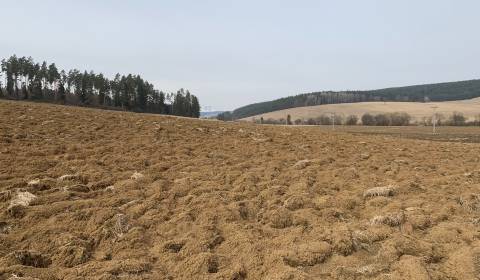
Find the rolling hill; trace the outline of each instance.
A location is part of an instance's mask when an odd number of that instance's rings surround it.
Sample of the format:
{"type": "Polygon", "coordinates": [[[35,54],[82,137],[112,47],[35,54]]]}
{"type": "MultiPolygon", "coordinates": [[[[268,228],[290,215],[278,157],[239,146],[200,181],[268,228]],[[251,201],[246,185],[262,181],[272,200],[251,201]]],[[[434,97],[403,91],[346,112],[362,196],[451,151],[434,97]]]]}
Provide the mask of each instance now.
{"type": "Polygon", "coordinates": [[[465,100],[480,97],[480,79],[473,80],[419,85],[372,90],[360,91],[329,91],[306,93],[282,98],[270,101],[252,104],[238,108],[228,114],[228,118],[239,119],[262,114],[291,108],[331,104],[367,102],[377,101],[406,102],[443,101],[465,100]]]}
{"type": "Polygon", "coordinates": [[[203,118],[213,118],[217,116],[217,115],[222,113],[225,111],[201,111],[200,113],[200,117],[203,118]]]}
{"type": "Polygon", "coordinates": [[[356,115],[359,117],[366,113],[377,114],[382,113],[405,112],[412,116],[413,121],[419,121],[424,117],[428,117],[432,116],[434,106],[438,107],[436,111],[446,117],[450,116],[453,112],[461,112],[469,119],[473,119],[480,114],[480,98],[455,101],[433,102],[424,103],[416,102],[368,102],[350,103],[334,104],[300,107],[276,111],[244,118],[241,120],[247,120],[249,121],[263,117],[265,120],[270,119],[286,119],[289,114],[293,120],[315,118],[325,114],[329,114],[333,112],[337,114],[346,116],[351,115],[356,115]]]}

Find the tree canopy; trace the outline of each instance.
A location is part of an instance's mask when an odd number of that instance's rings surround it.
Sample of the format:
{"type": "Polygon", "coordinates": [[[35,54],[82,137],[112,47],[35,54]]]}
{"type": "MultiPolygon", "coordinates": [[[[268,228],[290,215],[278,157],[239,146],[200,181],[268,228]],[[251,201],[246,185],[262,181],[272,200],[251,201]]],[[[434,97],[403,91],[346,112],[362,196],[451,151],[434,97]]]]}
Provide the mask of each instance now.
{"type": "Polygon", "coordinates": [[[130,74],[126,75],[116,74],[114,79],[110,80],[101,73],[97,74],[92,71],[82,71],[75,69],[67,71],[58,69],[55,63],[49,64],[45,61],[37,63],[30,57],[19,57],[14,55],[1,61],[1,73],[3,77],[0,81],[0,98],[35,100],[65,104],[109,108],[118,108],[129,111],[166,114],[198,118],[200,114],[200,104],[197,97],[185,89],[181,89],[175,93],[167,93],[155,89],[153,85],[138,75],[130,74]]]}

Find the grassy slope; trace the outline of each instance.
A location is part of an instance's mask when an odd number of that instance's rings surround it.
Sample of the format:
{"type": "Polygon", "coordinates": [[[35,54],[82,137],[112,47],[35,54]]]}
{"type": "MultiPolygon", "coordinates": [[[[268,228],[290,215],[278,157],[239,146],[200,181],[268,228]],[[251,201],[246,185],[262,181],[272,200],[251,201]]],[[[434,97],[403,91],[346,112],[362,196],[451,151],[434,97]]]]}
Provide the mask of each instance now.
{"type": "Polygon", "coordinates": [[[465,100],[473,98],[480,97],[480,80],[472,80],[408,86],[387,88],[375,90],[359,91],[333,92],[317,92],[302,94],[281,98],[274,100],[247,105],[234,110],[233,114],[236,119],[242,118],[295,107],[312,106],[316,104],[334,104],[350,102],[371,101],[395,101],[422,102],[426,96],[432,101],[438,102],[443,101],[465,100]],[[317,103],[309,101],[310,98],[315,99],[322,95],[327,94],[335,95],[344,94],[352,94],[359,97],[363,95],[364,99],[352,99],[352,95],[349,99],[342,100],[342,99],[325,100],[317,103]]]}
{"type": "Polygon", "coordinates": [[[258,119],[263,116],[265,120],[270,118],[275,119],[286,118],[290,113],[292,120],[299,119],[303,119],[314,118],[326,113],[333,112],[339,114],[348,115],[353,114],[359,117],[365,113],[401,112],[409,113],[413,118],[419,120],[423,117],[427,117],[431,116],[433,111],[432,106],[438,106],[437,112],[441,113],[447,117],[455,111],[462,112],[466,117],[473,118],[480,113],[480,98],[473,98],[475,99],[456,101],[434,102],[425,103],[411,102],[373,102],[351,103],[335,104],[300,107],[276,111],[245,118],[242,120],[249,120],[258,119]]]}

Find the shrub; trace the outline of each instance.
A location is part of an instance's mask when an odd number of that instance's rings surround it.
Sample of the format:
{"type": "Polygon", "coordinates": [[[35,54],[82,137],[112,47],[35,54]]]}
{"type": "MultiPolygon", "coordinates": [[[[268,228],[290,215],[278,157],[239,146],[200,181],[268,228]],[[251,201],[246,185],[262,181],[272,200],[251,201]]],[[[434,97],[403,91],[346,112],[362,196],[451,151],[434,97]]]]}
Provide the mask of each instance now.
{"type": "Polygon", "coordinates": [[[287,116],[286,124],[288,125],[292,125],[291,116],[289,113],[287,116]]]}
{"type": "Polygon", "coordinates": [[[317,124],[324,125],[330,125],[332,124],[332,120],[331,117],[330,117],[326,115],[322,115],[316,119],[317,124]]]}
{"type": "Polygon", "coordinates": [[[344,119],[343,115],[341,115],[335,114],[334,117],[335,121],[335,125],[338,125],[336,124],[340,125],[344,123],[344,119]]]}
{"type": "Polygon", "coordinates": [[[302,120],[301,119],[297,119],[294,121],[295,125],[299,125],[302,124],[302,120]]]}
{"type": "Polygon", "coordinates": [[[356,125],[358,122],[358,117],[355,115],[349,115],[348,117],[347,115],[346,121],[346,125],[356,125]]]}
{"type": "Polygon", "coordinates": [[[386,126],[390,125],[390,119],[388,115],[386,114],[378,114],[374,116],[375,120],[375,124],[378,126],[386,126]]]}
{"type": "Polygon", "coordinates": [[[390,124],[394,126],[406,126],[410,124],[411,116],[408,114],[403,112],[399,113],[400,112],[394,112],[396,113],[389,114],[390,120],[390,124]]]}
{"type": "Polygon", "coordinates": [[[472,124],[476,126],[480,126],[480,114],[479,114],[477,115],[476,115],[474,120],[472,124]]]}
{"type": "Polygon", "coordinates": [[[449,124],[455,126],[462,126],[466,124],[466,119],[464,115],[462,113],[458,112],[455,112],[450,116],[449,120],[449,124]]]}
{"type": "Polygon", "coordinates": [[[365,113],[362,117],[362,124],[365,125],[371,126],[372,125],[376,125],[376,121],[374,116],[368,113],[365,113]]]}

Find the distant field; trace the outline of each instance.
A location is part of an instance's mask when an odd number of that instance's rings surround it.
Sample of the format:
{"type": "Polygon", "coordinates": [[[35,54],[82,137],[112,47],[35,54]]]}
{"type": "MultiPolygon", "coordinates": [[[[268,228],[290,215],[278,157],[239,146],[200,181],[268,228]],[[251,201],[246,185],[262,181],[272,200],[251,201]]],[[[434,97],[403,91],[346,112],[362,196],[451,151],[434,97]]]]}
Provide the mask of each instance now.
{"type": "Polygon", "coordinates": [[[433,111],[432,106],[438,106],[437,112],[447,117],[456,111],[463,113],[467,118],[471,119],[480,114],[480,98],[457,101],[435,102],[424,103],[412,102],[370,102],[352,103],[334,104],[300,107],[276,111],[241,119],[249,121],[263,117],[265,119],[285,119],[287,115],[291,115],[292,120],[301,119],[315,118],[331,112],[345,116],[350,115],[354,115],[361,116],[366,113],[375,113],[406,112],[412,116],[413,120],[420,120],[424,117],[430,117],[433,111]]]}
{"type": "MultiPolygon", "coordinates": [[[[412,139],[429,140],[447,142],[479,143],[480,143],[480,127],[476,126],[459,127],[453,126],[440,126],[436,128],[436,132],[434,135],[431,126],[364,126],[360,125],[354,126],[347,126],[342,125],[338,126],[335,126],[335,132],[345,132],[360,135],[381,135],[412,139]]],[[[319,126],[299,126],[303,129],[307,129],[325,131],[332,131],[332,126],[326,125],[319,126]]],[[[297,126],[284,126],[290,128],[299,127],[297,126]]]]}

